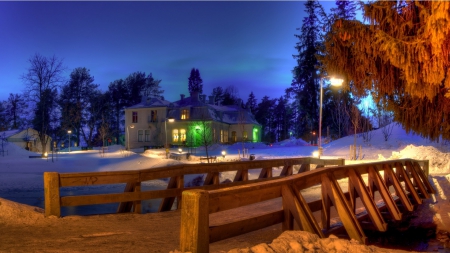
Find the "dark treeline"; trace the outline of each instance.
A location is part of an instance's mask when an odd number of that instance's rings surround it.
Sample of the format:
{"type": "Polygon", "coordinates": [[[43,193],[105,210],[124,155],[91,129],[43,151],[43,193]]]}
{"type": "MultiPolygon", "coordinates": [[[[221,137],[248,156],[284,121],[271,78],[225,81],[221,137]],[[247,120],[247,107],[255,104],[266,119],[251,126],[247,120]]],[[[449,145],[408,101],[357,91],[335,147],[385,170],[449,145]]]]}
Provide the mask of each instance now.
{"type": "MultiPolygon", "coordinates": [[[[36,54],[29,59],[29,69],[20,77],[27,86],[23,94],[11,94],[7,100],[0,103],[0,130],[33,127],[41,133],[41,144],[46,145],[45,135],[49,135],[58,143],[66,141],[68,137],[67,130],[71,129],[73,142],[90,146],[104,145],[107,140],[113,143],[123,143],[124,121],[124,108],[137,104],[141,101],[142,96],[153,96],[163,99],[163,91],[160,86],[161,80],[155,79],[152,75],[137,71],[125,78],[112,81],[105,92],[100,89],[89,69],[81,67],[72,70],[69,77],[62,76],[65,70],[62,60],[56,57],[47,57],[36,54]]],[[[336,1],[336,7],[327,15],[318,1],[306,1],[305,6],[306,15],[300,28],[295,36],[298,40],[295,46],[297,53],[293,56],[298,64],[292,69],[293,78],[291,84],[286,84],[285,94],[277,99],[265,96],[258,101],[253,92],[249,94],[246,100],[239,97],[238,89],[234,85],[213,88],[211,93],[217,105],[235,105],[247,108],[254,114],[255,118],[262,126],[262,141],[267,142],[281,141],[288,138],[301,138],[307,141],[316,142],[319,118],[320,96],[320,82],[323,81],[323,119],[322,129],[323,137],[337,138],[371,129],[371,124],[358,107],[359,99],[351,93],[352,82],[345,84],[346,89],[332,88],[327,81],[328,74],[321,64],[320,58],[326,54],[324,42],[332,24],[339,19],[354,20],[356,7],[354,1],[336,1]]],[[[203,94],[203,82],[198,69],[193,68],[187,82],[189,91],[203,94]]],[[[380,103],[376,116],[382,118],[383,107],[380,103]]]]}

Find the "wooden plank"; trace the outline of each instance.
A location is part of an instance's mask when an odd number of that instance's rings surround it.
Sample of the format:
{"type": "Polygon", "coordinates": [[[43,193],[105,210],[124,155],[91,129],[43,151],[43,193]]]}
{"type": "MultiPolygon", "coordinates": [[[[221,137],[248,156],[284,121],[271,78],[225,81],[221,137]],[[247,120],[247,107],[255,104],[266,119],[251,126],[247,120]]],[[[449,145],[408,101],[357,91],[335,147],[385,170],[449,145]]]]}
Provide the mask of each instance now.
{"type": "Polygon", "coordinates": [[[294,218],[289,208],[290,202],[289,204],[289,200],[286,198],[282,198],[282,203],[284,218],[282,222],[282,231],[290,230],[294,230],[294,218]]]}
{"type": "Polygon", "coordinates": [[[328,230],[330,227],[330,215],[331,201],[328,195],[328,192],[330,192],[329,186],[325,184],[321,184],[321,194],[322,196],[321,201],[322,205],[321,214],[322,228],[328,230]]]}
{"type": "Polygon", "coordinates": [[[233,182],[242,181],[248,181],[248,170],[238,170],[233,181],[233,182]]]}
{"type": "Polygon", "coordinates": [[[413,206],[408,197],[406,192],[401,185],[401,184],[397,176],[394,172],[391,165],[386,163],[383,167],[384,171],[385,181],[388,180],[391,182],[395,190],[396,194],[400,199],[402,204],[406,209],[407,211],[411,211],[413,210],[413,206]]]}
{"type": "Polygon", "coordinates": [[[61,206],[74,206],[87,205],[102,204],[133,201],[162,198],[173,196],[178,196],[183,191],[180,189],[170,189],[166,190],[158,190],[150,191],[134,192],[122,193],[100,194],[93,195],[71,196],[67,196],[61,197],[61,206]]]}
{"type": "MultiPolygon", "coordinates": [[[[366,209],[373,224],[378,230],[383,232],[387,230],[387,225],[384,220],[374,201],[365,184],[360,174],[355,172],[352,168],[348,171],[349,173],[349,181],[351,181],[354,188],[358,194],[362,203],[366,209]]],[[[386,190],[382,188],[380,191],[386,190]]]]}
{"type": "MultiPolygon", "coordinates": [[[[117,211],[117,213],[123,213],[130,212],[132,208],[133,204],[131,201],[127,201],[129,202],[123,202],[119,203],[117,211]]],[[[135,182],[130,182],[125,185],[124,192],[134,192],[134,190],[136,186],[137,183],[135,182]]]]}
{"type": "Polygon", "coordinates": [[[209,204],[207,191],[201,190],[189,190],[183,192],[182,202],[181,217],[180,242],[180,249],[182,252],[203,253],[209,253],[209,217],[208,208],[206,208],[209,204]]]}
{"type": "Polygon", "coordinates": [[[71,176],[62,174],[60,180],[61,178],[61,187],[82,186],[98,185],[109,184],[114,184],[131,182],[135,182],[139,181],[139,172],[127,173],[118,173],[110,174],[106,172],[95,172],[90,175],[86,176],[82,175],[88,173],[80,173],[80,175],[72,174],[71,176]],[[102,175],[101,173],[106,173],[102,175]]]}
{"type": "Polygon", "coordinates": [[[211,173],[207,173],[207,175],[204,181],[204,184],[202,185],[213,185],[211,184],[218,185],[219,183],[219,173],[217,172],[209,172],[211,173]]]}
{"type": "MultiPolygon", "coordinates": [[[[139,214],[143,213],[142,212],[142,207],[141,200],[137,200],[133,202],[133,209],[134,213],[139,214]]],[[[138,194],[141,190],[141,183],[140,182],[136,183],[136,184],[134,188],[134,192],[138,192],[138,194]]]]}
{"type": "MultiPolygon", "coordinates": [[[[428,180],[428,177],[424,171],[425,170],[422,170],[418,162],[413,162],[413,165],[416,170],[417,174],[419,175],[422,180],[422,181],[427,189],[427,191],[431,194],[436,194],[436,192],[434,188],[432,186],[428,180]]],[[[428,161],[427,159],[427,163],[428,165],[428,161]]]]}
{"type": "Polygon", "coordinates": [[[293,169],[292,167],[294,166],[290,165],[285,165],[287,166],[283,166],[283,168],[280,174],[280,177],[289,176],[293,174],[293,169]]]}
{"type": "Polygon", "coordinates": [[[298,172],[299,173],[303,172],[310,171],[310,165],[309,163],[307,164],[301,164],[301,166],[298,172]]]}
{"type": "MultiPolygon", "coordinates": [[[[161,202],[159,207],[158,212],[169,211],[172,209],[173,204],[175,200],[175,197],[165,197],[161,202]]],[[[167,189],[171,189],[178,188],[178,183],[179,177],[175,176],[177,177],[171,177],[168,183],[167,189]]]]}
{"type": "Polygon", "coordinates": [[[326,184],[329,188],[327,187],[328,192],[327,193],[335,207],[344,226],[350,238],[354,239],[360,242],[360,243],[367,244],[367,238],[364,233],[355,215],[351,210],[340,187],[332,173],[324,173],[321,175],[322,179],[322,184],[326,184]]]}
{"type": "Polygon", "coordinates": [[[44,172],[43,178],[44,184],[44,197],[45,213],[45,217],[54,216],[59,217],[61,216],[60,189],[59,172],[44,172]]]}
{"type": "MultiPolygon", "coordinates": [[[[369,174],[370,181],[374,184],[379,191],[380,194],[388,210],[393,218],[393,219],[398,221],[402,219],[402,215],[397,206],[390,192],[388,187],[384,184],[385,182],[382,178],[379,172],[372,166],[370,166],[368,170],[369,174]]],[[[398,185],[399,183],[397,180],[396,184],[398,185]]]]}
{"type": "Polygon", "coordinates": [[[397,171],[398,174],[402,175],[402,177],[405,183],[405,187],[411,195],[416,204],[422,204],[422,200],[419,196],[408,175],[403,166],[404,165],[399,162],[395,162],[395,167],[397,171]]]}
{"type": "MultiPolygon", "coordinates": [[[[235,194],[231,194],[222,196],[216,196],[210,192],[210,198],[209,213],[212,213],[226,210],[235,208],[260,202],[271,199],[276,198],[281,196],[281,187],[279,186],[268,188],[247,188],[243,191],[239,192],[235,194]]],[[[239,187],[234,187],[236,192],[239,188],[239,187]]],[[[246,186],[241,186],[242,187],[246,186]]]]}
{"type": "Polygon", "coordinates": [[[264,168],[262,169],[258,178],[272,178],[272,167],[268,167],[270,168],[264,168]]]}
{"type": "Polygon", "coordinates": [[[430,197],[425,186],[417,172],[412,163],[413,162],[408,161],[406,162],[405,163],[406,169],[412,177],[415,188],[416,186],[424,198],[428,199],[430,197]]]}
{"type": "Polygon", "coordinates": [[[210,227],[209,232],[210,237],[209,242],[211,243],[229,238],[254,231],[277,224],[282,222],[284,215],[282,209],[277,211],[268,213],[254,217],[249,218],[244,220],[239,220],[237,221],[210,227]]]}

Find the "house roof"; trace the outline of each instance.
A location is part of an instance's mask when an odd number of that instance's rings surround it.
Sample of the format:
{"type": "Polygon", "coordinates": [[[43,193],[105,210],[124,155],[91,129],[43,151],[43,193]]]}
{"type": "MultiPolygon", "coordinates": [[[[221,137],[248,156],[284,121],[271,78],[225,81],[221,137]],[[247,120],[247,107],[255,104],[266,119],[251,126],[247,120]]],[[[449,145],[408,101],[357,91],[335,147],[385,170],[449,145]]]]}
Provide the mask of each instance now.
{"type": "Polygon", "coordinates": [[[189,118],[192,120],[198,120],[203,119],[232,124],[238,124],[242,122],[245,124],[252,124],[259,125],[254,116],[249,110],[241,108],[242,107],[236,105],[222,106],[214,105],[209,103],[203,102],[204,100],[192,96],[190,97],[184,97],[181,99],[172,103],[168,101],[157,98],[147,98],[140,103],[125,109],[149,108],[160,107],[170,107],[167,117],[172,118],[179,119],[181,114],[181,110],[185,109],[189,109],[189,118]]]}
{"type": "Polygon", "coordinates": [[[16,129],[12,130],[4,131],[0,132],[0,138],[8,138],[24,130],[19,129],[16,129]]]}

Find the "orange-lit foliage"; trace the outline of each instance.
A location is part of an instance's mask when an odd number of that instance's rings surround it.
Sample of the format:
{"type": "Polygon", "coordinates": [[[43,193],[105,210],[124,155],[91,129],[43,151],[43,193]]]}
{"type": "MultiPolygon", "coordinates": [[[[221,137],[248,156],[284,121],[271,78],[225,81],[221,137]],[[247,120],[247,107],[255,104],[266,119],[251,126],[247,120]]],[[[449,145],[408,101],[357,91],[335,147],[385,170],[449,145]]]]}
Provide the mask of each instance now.
{"type": "Polygon", "coordinates": [[[388,108],[394,111],[396,121],[402,123],[408,131],[412,130],[432,139],[437,139],[441,133],[445,139],[450,139],[450,127],[449,123],[450,111],[450,68],[450,2],[438,1],[378,1],[364,6],[364,17],[370,23],[364,24],[358,21],[337,20],[326,36],[324,56],[320,58],[327,73],[342,75],[353,83],[352,92],[356,95],[364,95],[368,89],[374,94],[376,100],[387,100],[388,108]]]}

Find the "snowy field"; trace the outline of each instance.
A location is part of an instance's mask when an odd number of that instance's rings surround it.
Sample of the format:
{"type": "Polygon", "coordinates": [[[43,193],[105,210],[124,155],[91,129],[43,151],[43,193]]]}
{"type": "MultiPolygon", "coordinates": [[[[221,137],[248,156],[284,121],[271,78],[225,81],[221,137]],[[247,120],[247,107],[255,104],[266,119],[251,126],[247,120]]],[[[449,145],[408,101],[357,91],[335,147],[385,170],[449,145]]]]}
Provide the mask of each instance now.
{"type": "MultiPolygon", "coordinates": [[[[195,158],[204,155],[204,150],[198,148],[193,155],[193,161],[165,159],[164,149],[128,152],[123,150],[121,146],[111,146],[105,155],[101,155],[98,150],[81,151],[71,147],[71,152],[64,150],[58,154],[51,155],[46,159],[28,157],[39,155],[22,149],[11,143],[6,146],[9,154],[0,157],[0,198],[8,199],[13,201],[43,208],[44,204],[43,191],[43,172],[55,171],[60,173],[71,172],[82,172],[134,170],[161,167],[183,163],[198,163],[195,158]]],[[[445,176],[450,170],[450,155],[447,151],[449,147],[444,143],[431,142],[412,134],[408,134],[399,126],[395,126],[392,134],[388,141],[385,141],[380,130],[373,131],[370,142],[364,143],[362,137],[357,137],[357,146],[362,146],[361,160],[349,161],[349,147],[353,142],[353,136],[349,136],[324,145],[324,158],[345,158],[347,164],[359,162],[368,162],[378,160],[408,158],[430,160],[430,172],[433,176],[433,184],[442,192],[449,192],[448,182],[445,176]],[[445,183],[437,182],[444,179],[445,183]]],[[[292,139],[270,145],[259,143],[248,143],[244,145],[249,154],[254,154],[257,160],[293,157],[309,157],[318,148],[300,140],[292,139]]],[[[122,192],[125,185],[109,185],[105,186],[81,187],[62,188],[61,196],[87,194],[122,192]]],[[[248,159],[248,157],[242,158],[242,144],[220,146],[216,145],[210,148],[210,155],[216,155],[224,161],[232,161],[240,159],[248,159]],[[224,149],[227,153],[224,159],[220,154],[224,149]]],[[[101,205],[63,208],[62,215],[105,213],[115,213],[118,204],[101,205]]],[[[166,188],[167,180],[154,180],[142,183],[143,190],[156,189],[166,188]]],[[[143,212],[153,212],[157,209],[159,200],[143,202],[143,212]]],[[[221,181],[234,178],[234,173],[223,173],[220,178],[221,181]]],[[[185,184],[189,184],[195,176],[185,177],[185,184]]],[[[258,172],[254,172],[248,176],[256,179],[258,172]]],[[[174,148],[171,152],[177,154],[178,150],[174,148]]],[[[274,170],[274,175],[278,174],[274,170]]]]}

